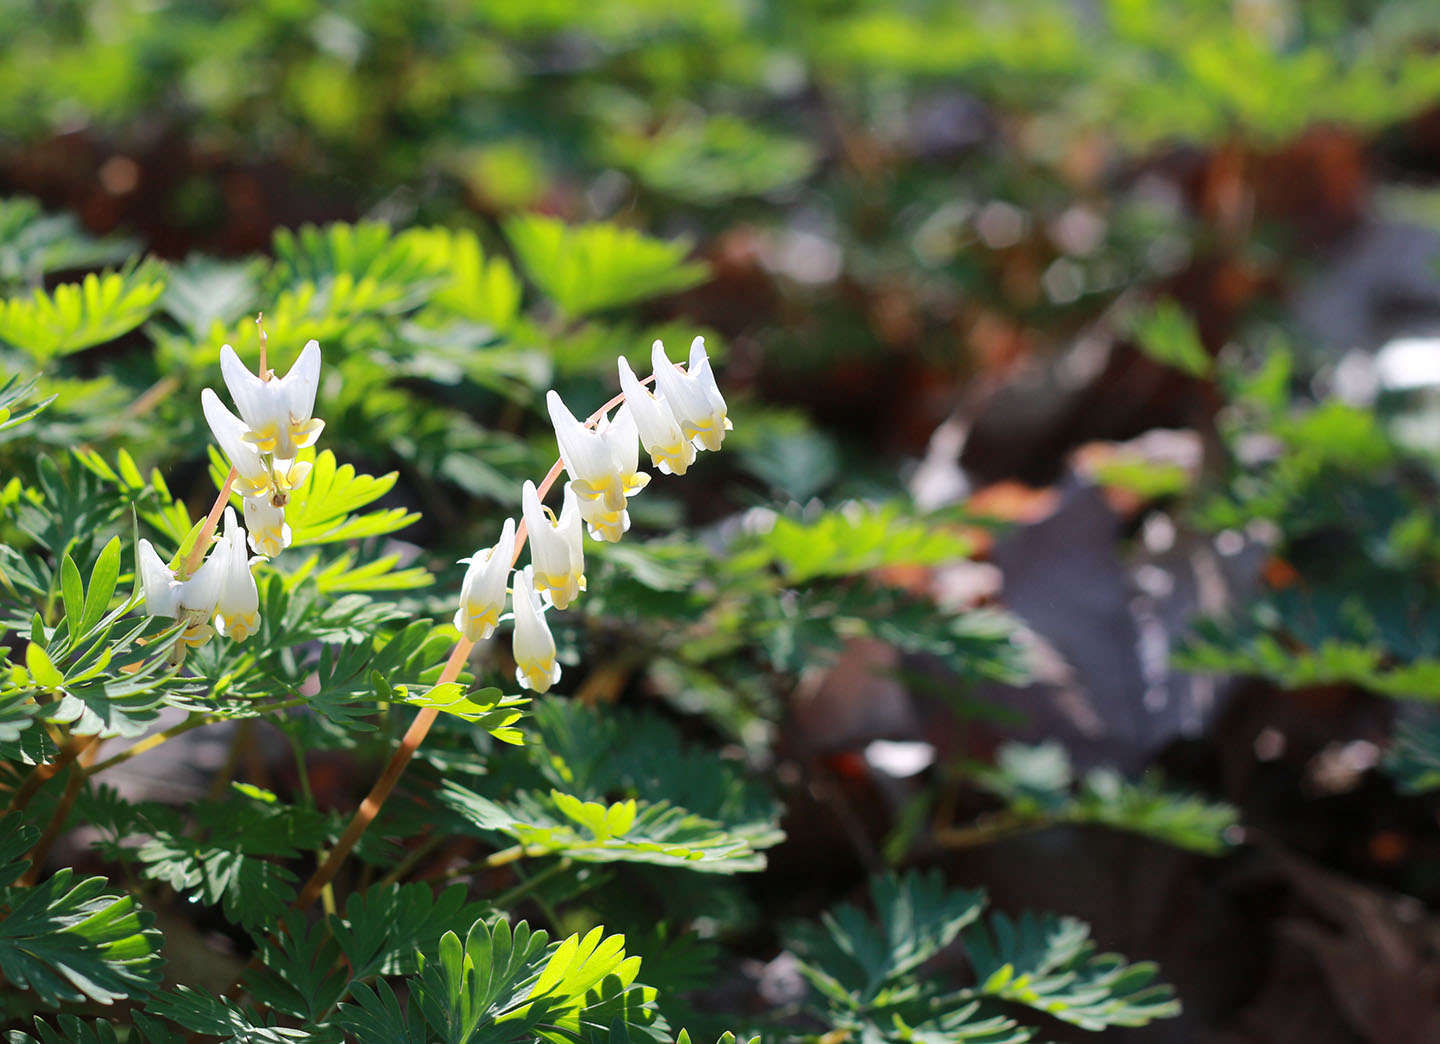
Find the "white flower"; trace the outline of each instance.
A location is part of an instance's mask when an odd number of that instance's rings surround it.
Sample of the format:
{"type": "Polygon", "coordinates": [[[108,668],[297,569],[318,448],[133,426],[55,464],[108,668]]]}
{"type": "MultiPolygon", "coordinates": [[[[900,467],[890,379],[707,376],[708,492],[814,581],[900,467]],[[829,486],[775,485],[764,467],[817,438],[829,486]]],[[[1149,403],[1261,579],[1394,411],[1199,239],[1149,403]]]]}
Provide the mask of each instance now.
{"type": "Polygon", "coordinates": [[[650,482],[650,476],[639,470],[639,449],[638,428],[632,412],[622,403],[611,418],[602,418],[597,428],[611,454],[612,461],[620,480],[622,491],[627,498],[638,494],[650,482]]]}
{"type": "Polygon", "coordinates": [[[624,482],[618,465],[604,436],[587,427],[574,416],[555,391],[550,390],[546,398],[548,410],[554,426],[561,459],[570,476],[577,495],[583,499],[602,501],[608,511],[622,510],[625,505],[624,482]]]}
{"type": "Polygon", "coordinates": [[[586,587],[578,502],[571,482],[566,484],[562,509],[557,521],[551,511],[540,503],[534,483],[527,480],[522,491],[522,514],[529,533],[535,589],[548,594],[557,609],[565,610],[586,587]]]}
{"type": "Polygon", "coordinates": [[[696,456],[696,448],[685,435],[668,404],[655,396],[639,382],[626,359],[622,355],[618,361],[620,387],[626,398],[626,405],[638,430],[638,435],[653,463],[662,473],[683,475],[696,456]]]}
{"type": "Polygon", "coordinates": [[[579,512],[586,525],[587,530],[593,539],[614,543],[619,541],[623,535],[630,527],[630,517],[628,511],[623,509],[615,512],[608,511],[602,502],[596,501],[578,500],[579,512]]]}
{"type": "Polygon", "coordinates": [[[243,497],[264,496],[272,489],[272,477],[270,469],[261,455],[246,438],[249,430],[243,421],[226,408],[214,391],[207,387],[201,393],[202,409],[213,435],[237,473],[236,489],[243,497]]]}
{"type": "Polygon", "coordinates": [[[220,357],[222,375],[241,417],[250,430],[244,438],[260,452],[272,453],[279,459],[293,460],[300,449],[314,444],[324,426],[324,421],[312,417],[321,363],[319,343],[311,339],[306,345],[285,377],[266,380],[251,373],[240,360],[231,346],[223,345],[220,357]]]}
{"type": "MultiPolygon", "coordinates": [[[[223,536],[215,541],[202,565],[182,584],[176,617],[187,625],[180,639],[185,646],[200,647],[207,643],[214,632],[210,622],[215,612],[220,592],[228,566],[229,548],[229,537],[223,536]]],[[[227,508],[227,516],[233,517],[233,509],[227,508]]]]}
{"type": "Polygon", "coordinates": [[[284,493],[299,488],[313,467],[309,462],[275,458],[268,462],[251,439],[251,431],[244,422],[227,409],[213,390],[206,388],[201,393],[203,411],[213,435],[237,473],[236,491],[246,498],[268,496],[272,491],[284,493]]]}
{"type": "Polygon", "coordinates": [[[292,532],[285,520],[284,507],[276,506],[269,495],[245,496],[243,500],[243,513],[250,548],[257,555],[273,558],[292,543],[292,532]]]}
{"type": "Polygon", "coordinates": [[[726,404],[718,388],[705,351],[703,337],[696,337],[692,343],[687,371],[682,373],[671,364],[660,341],[655,341],[652,347],[652,361],[657,389],[673,413],[683,432],[697,447],[715,451],[721,448],[725,432],[733,427],[726,415],[726,404]]]}
{"type": "Polygon", "coordinates": [[[150,542],[142,538],[138,543],[136,559],[144,596],[146,615],[172,618],[176,616],[183,586],[160,557],[150,542]]]}
{"type": "Polygon", "coordinates": [[[524,686],[542,694],[550,689],[560,678],[561,670],[556,658],[556,646],[544,616],[544,612],[534,588],[531,566],[516,572],[512,598],[514,622],[513,643],[513,655],[516,662],[516,678],[524,686]]]}
{"type": "Polygon", "coordinates": [[[478,551],[470,558],[462,586],[459,608],[454,616],[454,624],[472,643],[489,637],[495,629],[505,605],[506,585],[515,554],[515,523],[513,519],[506,519],[498,543],[492,547],[478,551]]]}
{"type": "Polygon", "coordinates": [[[219,586],[216,595],[216,631],[235,641],[243,641],[259,627],[259,603],[257,587],[250,569],[245,533],[237,524],[233,508],[227,507],[225,514],[225,532],[210,558],[220,560],[219,586]]]}

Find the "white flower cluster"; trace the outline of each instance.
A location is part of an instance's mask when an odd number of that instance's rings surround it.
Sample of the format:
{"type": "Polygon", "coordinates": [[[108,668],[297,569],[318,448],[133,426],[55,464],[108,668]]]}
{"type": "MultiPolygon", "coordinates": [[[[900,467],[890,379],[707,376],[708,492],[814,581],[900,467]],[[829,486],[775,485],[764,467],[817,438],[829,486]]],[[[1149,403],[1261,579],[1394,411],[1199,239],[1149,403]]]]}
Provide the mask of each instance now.
{"type": "Polygon", "coordinates": [[[253,375],[228,344],[222,348],[220,358],[222,376],[240,415],[236,417],[209,387],[202,391],[202,406],[213,435],[237,473],[235,488],[242,495],[245,521],[250,532],[250,545],[256,554],[273,557],[290,544],[290,534],[284,520],[284,509],[289,493],[305,481],[311,465],[295,460],[299,450],[314,445],[325,423],[312,416],[321,365],[321,352],[316,340],[307,343],[288,373],[281,379],[269,373],[253,375]]]}
{"type": "Polygon", "coordinates": [[[246,529],[238,525],[233,507],[225,507],[223,530],[200,567],[186,579],[169,569],[148,540],[139,541],[137,559],[147,615],[174,618],[186,624],[180,647],[201,647],[215,632],[241,642],[259,627],[259,601],[248,549],[263,557],[272,557],[290,544],[291,534],[283,513],[290,492],[303,482],[311,465],[295,460],[300,449],[313,445],[325,423],[312,417],[321,363],[319,344],[311,340],[283,379],[268,372],[252,375],[228,344],[221,349],[221,374],[241,416],[229,411],[210,387],[202,390],[202,407],[209,426],[236,473],[234,487],[242,496],[246,529]]]}
{"type": "MultiPolygon", "coordinates": [[[[648,484],[650,476],[639,471],[639,449],[642,444],[658,471],[683,475],[700,449],[718,450],[731,426],[701,338],[695,338],[686,369],[671,364],[659,340],[652,347],[655,393],[645,389],[622,356],[617,363],[624,400],[611,416],[601,416],[593,429],[576,418],[553,389],[546,396],[561,459],[567,475],[559,517],[541,503],[535,484],[527,481],[522,489],[522,515],[531,546],[531,564],[513,572],[513,651],[519,683],[539,693],[547,691],[560,677],[555,643],[545,618],[547,609],[566,610],[586,587],[581,521],[593,539],[615,543],[631,525],[626,502],[648,484]]],[[[470,557],[454,625],[472,642],[489,637],[498,625],[516,556],[516,523],[508,518],[497,544],[470,557]]]]}

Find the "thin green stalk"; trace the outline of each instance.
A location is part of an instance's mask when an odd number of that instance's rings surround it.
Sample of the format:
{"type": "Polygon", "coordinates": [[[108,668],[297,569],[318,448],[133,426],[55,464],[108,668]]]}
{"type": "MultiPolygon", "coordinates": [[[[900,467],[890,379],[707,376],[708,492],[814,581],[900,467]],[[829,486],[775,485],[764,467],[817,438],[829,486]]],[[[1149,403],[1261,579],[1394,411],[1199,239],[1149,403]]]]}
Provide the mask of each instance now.
{"type": "Polygon", "coordinates": [[[541,884],[570,868],[572,862],[568,857],[559,859],[555,863],[527,879],[523,879],[519,884],[494,899],[492,904],[504,910],[541,884]]]}
{"type": "MultiPolygon", "coordinates": [[[[230,719],[224,717],[193,711],[183,722],[145,738],[125,750],[105,760],[87,768],[84,773],[87,778],[148,751],[180,735],[198,728],[230,719]]],[[[296,698],[255,708],[260,715],[298,706],[307,702],[304,698],[296,698]]]]}
{"type": "MultiPolygon", "coordinates": [[[[282,730],[292,751],[296,766],[299,787],[303,804],[308,809],[314,811],[317,807],[309,777],[305,753],[297,737],[289,730],[282,730]]],[[[336,905],[332,883],[327,883],[321,891],[322,908],[326,914],[336,914],[336,905]]],[[[326,854],[322,846],[315,850],[317,866],[323,863],[326,854]]]]}

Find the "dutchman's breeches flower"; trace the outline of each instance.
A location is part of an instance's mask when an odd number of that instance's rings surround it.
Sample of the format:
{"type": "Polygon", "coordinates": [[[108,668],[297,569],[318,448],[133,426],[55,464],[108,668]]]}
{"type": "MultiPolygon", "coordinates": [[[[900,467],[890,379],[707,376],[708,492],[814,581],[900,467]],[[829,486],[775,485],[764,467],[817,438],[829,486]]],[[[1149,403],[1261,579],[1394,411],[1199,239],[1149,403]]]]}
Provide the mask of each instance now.
{"type": "Polygon", "coordinates": [[[143,592],[145,613],[150,616],[175,618],[179,607],[183,585],[160,557],[149,540],[141,538],[138,544],[136,557],[143,592]]]}
{"type": "MultiPolygon", "coordinates": [[[[617,542],[631,525],[626,500],[642,490],[651,479],[638,469],[641,444],[661,471],[681,475],[693,463],[698,448],[719,449],[730,423],[700,338],[692,346],[688,371],[677,370],[666,358],[660,341],[654,344],[657,396],[642,386],[623,357],[617,361],[623,398],[613,416],[598,415],[595,429],[577,419],[553,389],[547,395],[547,407],[555,429],[561,459],[546,481],[547,490],[562,466],[569,473],[559,517],[543,505],[534,482],[525,482],[522,491],[522,517],[531,547],[531,564],[512,575],[513,647],[517,681],[534,692],[545,693],[561,678],[555,643],[546,620],[546,609],[566,610],[585,588],[582,519],[594,539],[617,542]]],[[[515,521],[506,520],[498,544],[469,558],[454,623],[468,641],[479,641],[493,633],[504,605],[506,581],[518,553],[515,521]]]]}
{"type": "Polygon", "coordinates": [[[288,373],[282,378],[264,379],[266,375],[255,376],[242,363],[231,346],[223,345],[220,357],[222,375],[241,417],[249,430],[244,438],[260,452],[273,454],[279,460],[293,461],[300,449],[314,445],[325,423],[312,417],[321,366],[321,352],[317,341],[311,340],[306,345],[288,373]]]}
{"type": "Polygon", "coordinates": [[[522,513],[529,535],[535,590],[548,595],[556,609],[565,610],[585,588],[584,563],[580,517],[577,499],[572,482],[566,485],[561,513],[557,521],[551,511],[541,504],[534,483],[527,481],[522,489],[522,513]]]}
{"type": "Polygon", "coordinates": [[[548,410],[555,429],[560,458],[571,478],[571,485],[580,499],[602,501],[607,511],[619,511],[625,508],[625,484],[620,465],[614,458],[611,448],[603,435],[578,421],[555,391],[550,390],[546,398],[548,410]]]}
{"type": "Polygon", "coordinates": [[[657,389],[673,413],[685,435],[699,448],[715,451],[721,448],[725,432],[733,427],[727,417],[726,404],[718,388],[706,354],[703,337],[696,337],[691,346],[688,369],[683,372],[670,363],[661,342],[657,340],[652,347],[652,361],[657,389]]]}
{"type": "Polygon", "coordinates": [[[611,417],[601,419],[596,430],[604,440],[619,478],[622,491],[626,498],[632,497],[644,489],[650,482],[650,476],[639,470],[639,443],[638,430],[634,415],[623,402],[611,417]]]}
{"type": "Polygon", "coordinates": [[[308,462],[264,455],[258,450],[250,436],[252,432],[246,423],[229,411],[211,389],[204,388],[201,395],[203,411],[213,435],[237,473],[235,488],[243,497],[283,497],[303,483],[312,467],[308,462]]]}
{"type": "Polygon", "coordinates": [[[243,497],[243,511],[249,546],[254,553],[271,559],[281,553],[292,542],[292,532],[285,520],[285,512],[283,507],[276,506],[269,495],[243,497]]]}
{"type": "Polygon", "coordinates": [[[532,567],[528,566],[515,574],[512,602],[514,619],[513,654],[516,664],[516,679],[524,686],[542,695],[560,679],[561,670],[556,658],[556,646],[534,587],[532,567]]]}
{"type": "Polygon", "coordinates": [[[628,511],[623,509],[613,512],[606,509],[602,501],[578,500],[580,514],[592,539],[613,543],[618,542],[629,529],[631,524],[628,511]]]}
{"type": "Polygon", "coordinates": [[[639,382],[625,357],[621,356],[618,360],[620,387],[625,396],[625,406],[637,427],[639,439],[657,469],[666,474],[683,475],[696,457],[696,449],[681,428],[668,404],[654,395],[639,382]]]}
{"type": "Polygon", "coordinates": [[[469,641],[476,642],[489,637],[495,629],[505,605],[507,581],[515,553],[515,523],[513,519],[506,519],[499,541],[493,547],[478,551],[469,560],[461,591],[459,608],[454,616],[454,624],[469,641]]]}
{"type": "Polygon", "coordinates": [[[274,478],[269,464],[246,438],[249,430],[243,421],[226,408],[214,391],[207,387],[201,391],[202,409],[213,436],[237,473],[235,488],[243,497],[264,497],[269,495],[274,485],[274,478]]]}
{"type": "Polygon", "coordinates": [[[233,508],[226,507],[224,533],[211,557],[221,558],[222,566],[216,600],[216,630],[222,635],[236,641],[243,641],[259,627],[259,603],[257,585],[251,572],[245,532],[237,524],[233,508]]]}
{"type": "Polygon", "coordinates": [[[222,536],[211,547],[202,565],[182,584],[176,618],[188,625],[180,638],[185,646],[197,648],[206,644],[214,632],[210,622],[215,613],[220,591],[228,565],[228,539],[222,536]]]}

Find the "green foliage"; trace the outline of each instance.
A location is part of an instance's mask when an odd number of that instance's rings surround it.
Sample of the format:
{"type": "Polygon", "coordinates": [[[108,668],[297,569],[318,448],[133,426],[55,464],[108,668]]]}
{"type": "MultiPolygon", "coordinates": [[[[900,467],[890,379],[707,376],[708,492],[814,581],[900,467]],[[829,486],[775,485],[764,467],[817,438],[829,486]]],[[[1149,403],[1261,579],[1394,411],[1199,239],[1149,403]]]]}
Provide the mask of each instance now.
{"type": "Polygon", "coordinates": [[[609,224],[569,227],[557,220],[535,214],[511,219],[504,228],[528,276],[568,315],[581,316],[688,288],[704,280],[707,269],[701,264],[685,262],[690,245],[683,242],[669,243],[609,224]]]}
{"type": "Polygon", "coordinates": [[[1011,743],[1001,747],[994,766],[975,769],[976,781],[1006,802],[1008,813],[1024,824],[1092,823],[1140,834],[1178,847],[1213,855],[1222,854],[1232,843],[1238,812],[1234,807],[1166,789],[1155,774],[1138,781],[1128,781],[1111,769],[1092,769],[1077,783],[1064,747],[1052,742],[1032,747],[1011,743]]]}
{"type": "Polygon", "coordinates": [[[965,557],[970,553],[970,542],[957,533],[948,532],[931,521],[906,514],[899,505],[891,504],[873,508],[856,505],[826,513],[815,520],[799,521],[777,516],[773,527],[758,542],[759,548],[779,566],[787,581],[798,584],[821,577],[850,575],[894,565],[928,565],[965,557]]]}
{"type": "Polygon", "coordinates": [[[1408,793],[1424,793],[1440,787],[1440,723],[1432,720],[1405,724],[1398,729],[1393,743],[1384,760],[1384,768],[1402,790],[1408,793]]]}
{"type": "Polygon", "coordinates": [[[736,767],[681,742],[673,727],[656,717],[619,711],[605,714],[561,700],[541,699],[534,704],[533,721],[540,742],[530,746],[531,770],[511,772],[517,786],[495,801],[453,781],[444,783],[439,797],[474,830],[508,837],[527,857],[562,856],[584,862],[633,862],[722,874],[760,870],[764,865],[763,850],[779,842],[778,809],[764,791],[745,781],[736,767]]]}
{"type": "Polygon", "coordinates": [[[1274,352],[1253,376],[1227,375],[1236,404],[1225,434],[1235,453],[1222,483],[1200,507],[1199,522],[1210,529],[1239,529],[1260,524],[1274,534],[1272,552],[1294,579],[1262,593],[1229,618],[1201,620],[1176,655],[1184,670],[1267,677],[1286,688],[1348,683],[1388,696],[1431,699],[1440,691],[1440,637],[1426,621],[1440,620],[1440,599],[1428,577],[1440,559],[1433,508],[1436,481],[1430,462],[1400,445],[1375,413],[1331,399],[1312,406],[1289,407],[1284,396],[1292,365],[1287,353],[1274,352]],[[1272,444],[1276,451],[1256,459],[1239,452],[1244,441],[1272,444]]]}
{"type": "Polygon", "coordinates": [[[1094,954],[1088,926],[1076,919],[1026,912],[1013,921],[1002,913],[991,914],[986,925],[977,924],[964,932],[964,945],[982,994],[1028,1006],[1091,1031],[1113,1026],[1142,1026],[1156,1019],[1177,1016],[1181,1010],[1170,986],[1154,982],[1158,969],[1148,962],[1131,964],[1117,954],[1094,954]]]}
{"type": "Polygon", "coordinates": [[[605,935],[602,927],[550,945],[545,931],[532,931],[523,920],[512,929],[503,919],[492,926],[477,920],[462,939],[454,932],[445,932],[434,951],[425,955],[420,974],[411,979],[410,1013],[406,1013],[390,987],[357,990],[355,1003],[342,1006],[339,1021],[361,1039],[427,1041],[459,1044],[539,1040],[563,1044],[609,1030],[617,1022],[632,1039],[664,1041],[669,1037],[653,1006],[653,992],[635,982],[642,961],[625,953],[623,936],[605,935]]]}
{"type": "Polygon", "coordinates": [[[618,163],[634,172],[647,187],[669,196],[700,205],[713,205],[739,197],[766,194],[806,179],[818,161],[814,147],[802,139],[767,131],[732,115],[724,114],[701,120],[679,120],[651,134],[643,128],[624,130],[609,140],[609,151],[618,163]]]}
{"type": "Polygon", "coordinates": [[[820,924],[792,930],[791,945],[801,960],[801,971],[818,996],[811,998],[810,1014],[830,1030],[878,1041],[980,1041],[986,1044],[1024,1044],[1038,1031],[1022,1022],[1027,1007],[1089,1029],[1143,1024],[1180,1013],[1170,987],[1153,982],[1156,972],[1151,964],[1129,964],[1116,955],[1094,955],[1087,925],[1072,919],[1026,913],[1016,921],[994,912],[982,923],[985,897],[980,891],[949,890],[938,873],[879,877],[870,883],[874,918],[846,903],[824,915],[820,924]],[[959,987],[925,973],[928,962],[958,940],[962,941],[976,983],[959,987]]]}
{"type": "Polygon", "coordinates": [[[122,261],[131,250],[131,245],[118,239],[95,239],[84,232],[72,214],[46,214],[36,200],[25,197],[0,198],[0,290],[8,291],[26,284],[35,284],[44,276],[52,273],[86,268],[122,261]]]}
{"type": "MultiPolygon", "coordinates": [[[[86,999],[104,1004],[144,994],[160,980],[159,933],[151,928],[151,919],[130,896],[119,896],[105,891],[108,883],[102,876],[76,880],[72,871],[64,868],[31,888],[11,886],[0,892],[0,975],[16,988],[33,991],[45,1006],[86,999]]],[[[33,839],[33,835],[17,834],[17,838],[33,839]]]]}
{"type": "MultiPolygon", "coordinates": [[[[567,696],[517,697],[502,643],[479,645],[453,680],[440,681],[455,641],[456,559],[491,544],[523,478],[543,476],[555,447],[538,402],[556,380],[580,409],[607,396],[616,353],[642,362],[655,329],[681,345],[692,330],[614,314],[627,306],[694,285],[707,273],[682,244],[603,224],[575,226],[531,216],[501,222],[519,270],[480,232],[345,223],[276,234],[273,259],[189,259],[165,273],[137,262],[95,284],[135,283],[54,327],[35,380],[5,385],[0,498],[0,740],[5,792],[27,785],[26,808],[0,825],[0,948],[5,987],[41,1017],[22,1039],[163,1042],[194,1033],[236,1042],[669,1040],[682,1021],[714,1038],[725,1025],[698,1002],[753,910],[737,874],[760,872],[783,835],[764,748],[795,680],[864,635],[947,665],[959,683],[1024,677],[1013,624],[999,612],[952,613],[892,580],[894,569],[936,566],[970,553],[963,516],[919,514],[888,485],[859,488],[842,509],[765,513],[698,538],[683,529],[681,503],[661,476],[634,507],[633,530],[619,546],[587,542],[588,592],[574,613],[552,613],[567,696]],[[253,564],[261,624],[245,642],[217,639],[179,656],[180,623],[141,616],[136,548],[143,537],[175,568],[188,558],[228,467],[195,415],[199,389],[215,386],[222,343],[255,362],[264,307],[270,367],[283,374],[305,339],[320,339],[325,361],[316,414],[326,422],[323,446],[301,452],[311,471],[283,505],[294,548],[253,564]],[[290,744],[296,770],[257,782],[238,753],[204,796],[143,800],[106,784],[106,772],[197,729],[228,729],[237,753],[258,733],[290,744]],[[331,889],[335,906],[318,919],[292,909],[312,868],[342,837],[349,811],[319,801],[320,766],[379,772],[402,749],[417,712],[436,721],[331,889]],[[191,911],[252,948],[259,959],[231,993],[202,985],[184,964],[159,985],[160,938],[136,903],[140,893],[157,909],[191,911]],[[89,828],[79,839],[136,894],[58,874],[35,886],[18,883],[29,860],[73,824],[89,828]],[[123,1018],[81,1020],[55,1008],[84,1001],[128,1001],[123,1018]],[[106,347],[83,361],[67,357],[84,342],[106,347]],[[529,928],[540,915],[563,939],[529,928]]],[[[951,893],[933,878],[877,883],[880,928],[853,911],[831,915],[849,950],[813,932],[815,980],[884,1015],[884,1032],[1020,1041],[1026,1030],[979,995],[954,1004],[912,984],[980,911],[978,893],[951,893]]],[[[841,449],[794,412],[744,428],[743,403],[736,410],[740,467],[785,506],[841,488],[841,449]]],[[[757,136],[716,123],[701,150],[719,192],[767,193],[811,174],[812,153],[783,134],[757,136]],[[765,173],[756,159],[777,149],[789,160],[765,173]]],[[[837,1024],[870,1024],[836,994],[837,1024]]]]}
{"type": "Polygon", "coordinates": [[[1138,344],[1145,353],[1161,364],[1172,367],[1192,377],[1204,377],[1210,374],[1214,363],[1201,341],[1194,323],[1187,312],[1173,299],[1161,299],[1148,310],[1132,317],[1131,330],[1138,344]]]}
{"type": "Polygon", "coordinates": [[[19,375],[10,375],[0,386],[0,432],[13,428],[36,416],[55,400],[54,394],[40,401],[30,401],[36,386],[36,378],[21,382],[19,375]]]}
{"type": "Polygon", "coordinates": [[[38,289],[28,297],[12,297],[0,304],[0,340],[42,362],[110,341],[140,325],[154,311],[165,288],[165,272],[157,262],[147,261],[101,275],[88,274],[80,284],[61,284],[48,294],[38,289]]]}

